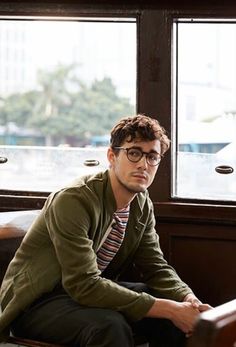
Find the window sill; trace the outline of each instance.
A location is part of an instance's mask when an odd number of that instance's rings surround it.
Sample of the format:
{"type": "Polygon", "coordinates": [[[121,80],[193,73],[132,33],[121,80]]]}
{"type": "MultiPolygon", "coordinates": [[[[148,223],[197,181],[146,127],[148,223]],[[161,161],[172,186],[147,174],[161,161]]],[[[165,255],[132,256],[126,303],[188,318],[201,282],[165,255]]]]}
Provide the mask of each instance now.
{"type": "Polygon", "coordinates": [[[195,203],[168,202],[167,202],[158,202],[154,204],[154,210],[155,216],[157,216],[159,221],[177,222],[175,221],[187,222],[204,223],[228,225],[236,225],[236,206],[230,205],[199,204],[195,203]]]}

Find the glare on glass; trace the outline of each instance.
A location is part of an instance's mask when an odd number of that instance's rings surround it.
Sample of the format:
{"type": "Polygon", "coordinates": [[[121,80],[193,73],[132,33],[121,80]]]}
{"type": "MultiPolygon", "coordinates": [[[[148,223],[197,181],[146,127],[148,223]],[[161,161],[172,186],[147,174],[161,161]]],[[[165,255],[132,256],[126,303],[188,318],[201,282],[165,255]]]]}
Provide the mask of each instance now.
{"type": "Polygon", "coordinates": [[[109,145],[109,133],[114,124],[124,115],[136,113],[136,18],[102,18],[98,17],[88,18],[50,18],[29,20],[25,18],[5,18],[1,16],[0,21],[0,147],[1,156],[8,157],[8,163],[1,165],[0,180],[0,189],[49,192],[69,183],[78,176],[108,168],[106,150],[109,145]],[[95,159],[101,164],[93,168],[83,164],[95,159]]]}
{"type": "Polygon", "coordinates": [[[175,113],[176,145],[172,146],[173,150],[172,196],[182,198],[235,201],[236,193],[236,82],[236,23],[227,23],[220,19],[215,22],[196,20],[190,21],[177,21],[174,26],[175,30],[175,75],[176,87],[173,91],[176,100],[175,113]],[[232,167],[231,174],[223,175],[217,172],[216,168],[221,165],[232,167]]]}

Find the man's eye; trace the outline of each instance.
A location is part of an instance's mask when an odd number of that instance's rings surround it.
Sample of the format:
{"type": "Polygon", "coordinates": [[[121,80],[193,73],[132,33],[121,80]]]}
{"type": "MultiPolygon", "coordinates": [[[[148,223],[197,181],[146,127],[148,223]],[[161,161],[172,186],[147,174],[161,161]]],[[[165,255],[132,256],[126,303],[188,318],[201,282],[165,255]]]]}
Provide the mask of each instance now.
{"type": "Polygon", "coordinates": [[[149,160],[154,162],[158,160],[158,156],[154,154],[149,154],[148,157],[149,160]]]}
{"type": "Polygon", "coordinates": [[[140,151],[136,150],[130,150],[129,153],[130,156],[135,157],[140,157],[140,151]]]}

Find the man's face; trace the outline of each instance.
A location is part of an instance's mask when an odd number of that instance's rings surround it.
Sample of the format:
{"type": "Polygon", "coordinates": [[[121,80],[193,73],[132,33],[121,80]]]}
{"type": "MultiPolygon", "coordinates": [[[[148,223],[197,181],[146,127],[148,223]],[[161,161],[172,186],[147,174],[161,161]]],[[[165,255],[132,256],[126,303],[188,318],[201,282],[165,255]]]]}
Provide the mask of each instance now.
{"type": "MultiPolygon", "coordinates": [[[[131,193],[135,193],[142,192],[148,188],[152,183],[156,173],[158,166],[152,166],[147,163],[147,159],[145,153],[142,157],[138,162],[133,162],[128,159],[126,150],[119,150],[117,155],[114,153],[112,149],[108,149],[108,159],[110,163],[110,167],[114,174],[116,179],[120,185],[131,193]]],[[[132,142],[124,142],[121,147],[124,148],[137,148],[146,153],[152,153],[156,154],[161,152],[160,142],[159,140],[147,141],[136,140],[132,142]]]]}

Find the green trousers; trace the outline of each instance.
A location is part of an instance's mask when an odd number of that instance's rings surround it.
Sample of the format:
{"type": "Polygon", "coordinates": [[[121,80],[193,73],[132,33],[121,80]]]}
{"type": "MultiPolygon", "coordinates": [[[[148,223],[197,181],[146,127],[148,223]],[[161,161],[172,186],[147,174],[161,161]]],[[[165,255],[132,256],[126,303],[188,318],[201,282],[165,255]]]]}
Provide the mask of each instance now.
{"type": "MultiPolygon", "coordinates": [[[[137,322],[128,322],[124,316],[120,313],[109,309],[94,308],[81,306],[76,302],[65,292],[60,285],[52,292],[44,295],[38,299],[13,322],[11,326],[11,331],[15,336],[69,346],[82,347],[133,347],[148,342],[149,347],[181,347],[185,346],[185,335],[169,321],[164,319],[145,318],[137,322]]],[[[143,283],[118,282],[122,285],[137,292],[149,290],[143,283]]]]}

